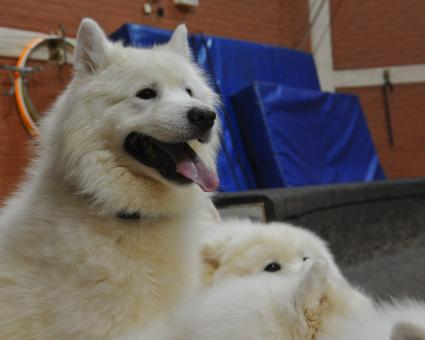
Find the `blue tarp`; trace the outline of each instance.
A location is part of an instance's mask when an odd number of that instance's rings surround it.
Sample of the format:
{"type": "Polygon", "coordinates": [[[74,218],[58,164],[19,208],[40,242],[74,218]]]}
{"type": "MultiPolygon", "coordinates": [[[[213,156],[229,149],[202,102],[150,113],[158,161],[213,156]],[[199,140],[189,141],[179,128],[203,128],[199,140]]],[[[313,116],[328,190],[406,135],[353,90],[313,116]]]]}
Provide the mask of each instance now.
{"type": "Polygon", "coordinates": [[[171,36],[172,31],[146,26],[135,24],[125,24],[116,31],[111,34],[110,38],[114,41],[121,41],[127,46],[131,46],[144,47],[146,48],[151,47],[156,44],[162,44],[168,42],[171,36]]]}
{"type": "Polygon", "coordinates": [[[311,90],[302,90],[278,84],[256,82],[236,95],[232,99],[238,114],[238,121],[241,133],[253,167],[258,186],[264,188],[377,180],[385,177],[377,156],[360,103],[356,96],[344,94],[334,94],[311,90]]]}
{"type": "MultiPolygon", "coordinates": [[[[215,87],[221,95],[224,109],[220,113],[223,124],[223,142],[218,161],[218,168],[221,191],[237,191],[257,188],[252,166],[249,161],[241,139],[235,112],[231,103],[230,97],[254,81],[278,82],[297,88],[319,90],[319,83],[313,60],[311,55],[289,49],[223,38],[196,34],[191,36],[190,43],[195,60],[210,74],[215,87]]],[[[126,24],[110,36],[115,40],[122,40],[125,44],[143,47],[149,47],[156,43],[163,43],[169,40],[171,31],[133,24],[126,24]]]]}
{"type": "Polygon", "coordinates": [[[191,38],[191,44],[197,61],[215,80],[218,91],[221,95],[224,105],[224,111],[221,115],[223,123],[223,150],[218,164],[222,191],[237,191],[257,188],[257,184],[240,135],[235,111],[231,103],[231,96],[250,84],[254,81],[261,81],[282,82],[290,86],[300,88],[319,89],[319,83],[313,59],[309,54],[288,49],[236,40],[198,35],[191,38]]]}

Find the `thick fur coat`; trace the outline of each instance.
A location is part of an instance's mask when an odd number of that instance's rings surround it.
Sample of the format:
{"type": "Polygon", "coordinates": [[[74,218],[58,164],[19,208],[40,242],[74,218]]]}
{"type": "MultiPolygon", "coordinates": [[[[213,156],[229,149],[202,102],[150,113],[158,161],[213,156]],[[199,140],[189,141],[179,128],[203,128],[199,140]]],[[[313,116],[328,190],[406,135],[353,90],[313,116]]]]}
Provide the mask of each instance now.
{"type": "Polygon", "coordinates": [[[301,271],[288,273],[284,275],[273,275],[266,273],[223,280],[185,303],[165,321],[160,322],[148,330],[129,335],[126,339],[154,340],[282,340],[425,340],[425,304],[409,300],[390,303],[375,304],[371,299],[345,281],[335,277],[329,269],[326,260],[321,259],[305,260],[301,271]]]}
{"type": "Polygon", "coordinates": [[[165,143],[188,142],[208,167],[215,169],[218,123],[214,125],[202,144],[193,137],[186,116],[190,108],[214,110],[216,97],[201,73],[191,61],[187,44],[187,32],[185,26],[179,26],[168,44],[148,49],[128,48],[109,42],[97,24],[89,19],[84,19],[79,31],[75,56],[75,77],[53,107],[42,125],[37,157],[31,166],[27,179],[2,209],[0,217],[0,339],[101,339],[116,338],[133,325],[145,325],[160,317],[198,284],[198,251],[196,247],[199,228],[198,218],[210,205],[209,195],[193,184],[180,185],[166,179],[157,170],[138,161],[125,152],[123,145],[126,136],[133,131],[147,135],[165,143]],[[151,100],[140,99],[140,90],[154,87],[157,97],[151,100]],[[117,216],[122,212],[139,214],[141,219],[122,219],[117,216]]]}

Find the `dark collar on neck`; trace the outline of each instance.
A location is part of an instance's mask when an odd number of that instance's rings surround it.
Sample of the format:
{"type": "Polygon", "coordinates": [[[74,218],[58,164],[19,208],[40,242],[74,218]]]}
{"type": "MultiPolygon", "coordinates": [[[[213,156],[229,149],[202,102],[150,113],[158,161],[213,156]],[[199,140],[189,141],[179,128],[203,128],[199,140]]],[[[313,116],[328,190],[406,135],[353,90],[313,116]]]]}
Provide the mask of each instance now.
{"type": "Polygon", "coordinates": [[[141,215],[137,212],[130,212],[125,210],[121,210],[123,211],[118,212],[117,217],[121,219],[133,220],[137,220],[141,218],[141,215]]]}

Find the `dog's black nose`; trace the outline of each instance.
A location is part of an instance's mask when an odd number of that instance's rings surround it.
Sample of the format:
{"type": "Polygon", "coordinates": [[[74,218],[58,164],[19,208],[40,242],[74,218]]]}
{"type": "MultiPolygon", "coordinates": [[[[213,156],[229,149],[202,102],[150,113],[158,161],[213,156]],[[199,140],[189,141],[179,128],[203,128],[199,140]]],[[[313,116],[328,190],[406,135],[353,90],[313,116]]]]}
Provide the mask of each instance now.
{"type": "Polygon", "coordinates": [[[190,123],[203,130],[211,129],[213,125],[216,118],[216,113],[208,109],[192,108],[188,113],[188,118],[190,123]]]}

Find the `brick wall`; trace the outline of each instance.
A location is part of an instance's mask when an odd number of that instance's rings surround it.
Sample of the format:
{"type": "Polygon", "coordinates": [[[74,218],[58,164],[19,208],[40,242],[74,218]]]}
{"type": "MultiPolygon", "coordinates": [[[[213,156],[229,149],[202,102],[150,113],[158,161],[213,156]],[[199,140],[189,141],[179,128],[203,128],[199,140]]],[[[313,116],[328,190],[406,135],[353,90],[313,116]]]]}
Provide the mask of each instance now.
{"type": "MultiPolygon", "coordinates": [[[[31,155],[31,146],[32,141],[21,123],[13,97],[0,96],[0,198],[10,193],[14,188],[16,184],[22,177],[25,168],[31,155]]],[[[63,76],[59,78],[58,69],[55,65],[44,65],[43,77],[37,74],[26,79],[30,82],[29,91],[33,103],[39,112],[46,112],[51,104],[69,81],[71,74],[71,65],[64,66],[63,72],[63,76]]],[[[3,77],[0,80],[0,87],[3,91],[9,89],[10,85],[7,78],[3,77]]],[[[16,63],[16,60],[2,58],[0,63],[11,64],[16,63]]]]}
{"type": "MultiPolygon", "coordinates": [[[[365,0],[331,0],[332,26],[332,37],[334,68],[338,70],[416,64],[425,64],[425,0],[381,0],[377,1],[365,0]]],[[[395,85],[394,90],[390,95],[390,107],[393,117],[393,125],[395,144],[392,148],[388,144],[383,105],[382,87],[351,88],[338,89],[338,91],[349,92],[359,95],[367,118],[370,129],[382,163],[388,177],[392,178],[409,177],[425,177],[425,83],[419,84],[395,85]]]]}
{"type": "MultiPolygon", "coordinates": [[[[107,33],[111,33],[125,22],[133,22],[171,29],[181,22],[186,22],[192,32],[200,31],[210,34],[291,47],[295,45],[308,25],[308,0],[270,0],[262,2],[251,0],[236,1],[218,0],[200,0],[200,6],[192,10],[180,10],[175,7],[172,0],[161,0],[166,15],[161,19],[154,15],[146,16],[142,13],[142,5],[145,1],[135,0],[22,0],[15,2],[8,0],[0,0],[0,26],[44,32],[55,31],[60,23],[66,26],[68,36],[75,36],[81,19],[88,16],[98,21],[107,33]]],[[[28,147],[29,139],[18,118],[13,99],[0,96],[0,200],[11,192],[22,176],[31,154],[28,147]]],[[[34,94],[33,98],[38,101],[37,107],[48,107],[58,91],[64,86],[47,86],[43,83],[32,87],[34,94]]],[[[0,63],[14,64],[16,60],[0,58],[0,63]]],[[[6,81],[0,76],[0,85],[7,86],[6,81]]],[[[309,48],[308,42],[303,48],[309,48]]]]}
{"type": "Polygon", "coordinates": [[[28,150],[29,138],[18,117],[17,111],[13,101],[8,97],[0,96],[0,198],[10,193],[14,188],[18,180],[22,177],[23,171],[28,162],[29,155],[28,150]]]}
{"type": "Polygon", "coordinates": [[[347,69],[410,64],[425,64],[425,0],[331,0],[334,16],[332,22],[332,36],[334,69],[347,69]]]}
{"type": "Polygon", "coordinates": [[[0,7],[7,10],[0,11],[0,26],[10,27],[47,32],[56,29],[59,23],[65,24],[70,36],[75,36],[80,21],[83,17],[88,16],[96,19],[109,34],[125,22],[141,23],[171,29],[181,22],[186,22],[191,31],[203,31],[204,33],[280,45],[292,46],[305,26],[308,19],[308,0],[273,0],[263,1],[247,0],[239,1],[217,0],[200,0],[200,6],[192,10],[180,10],[173,5],[173,0],[162,0],[161,3],[165,10],[165,15],[162,19],[153,15],[145,16],[142,12],[142,4],[148,1],[132,0],[46,0],[21,0],[17,3],[9,0],[0,0],[0,7]]]}
{"type": "Polygon", "coordinates": [[[425,84],[414,84],[410,85],[401,85],[395,86],[393,91],[389,94],[390,111],[392,116],[392,121],[394,140],[394,147],[389,146],[385,115],[382,88],[378,87],[354,88],[339,89],[339,91],[357,94],[360,98],[363,108],[365,112],[369,127],[382,164],[388,177],[392,178],[421,177],[425,176],[425,84]]]}

